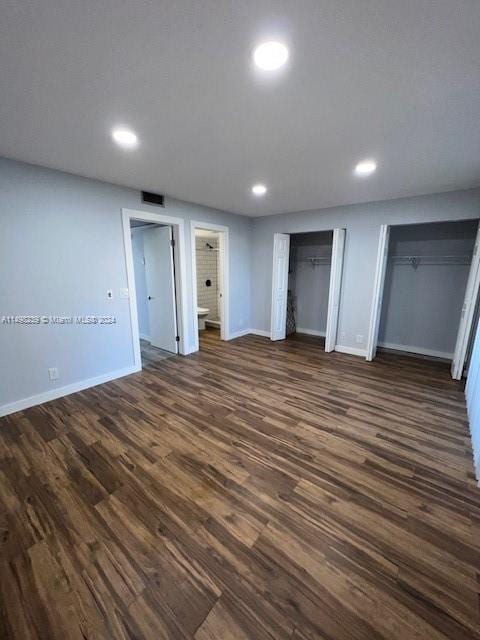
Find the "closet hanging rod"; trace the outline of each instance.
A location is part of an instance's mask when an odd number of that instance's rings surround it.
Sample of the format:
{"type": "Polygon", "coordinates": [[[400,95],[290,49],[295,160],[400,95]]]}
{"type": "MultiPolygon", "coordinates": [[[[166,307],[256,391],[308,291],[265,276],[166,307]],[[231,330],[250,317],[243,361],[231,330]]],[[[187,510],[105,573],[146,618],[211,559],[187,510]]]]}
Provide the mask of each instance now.
{"type": "Polygon", "coordinates": [[[471,255],[458,255],[424,255],[420,256],[416,255],[393,255],[388,258],[390,262],[399,264],[400,265],[409,265],[416,269],[421,266],[461,265],[470,265],[472,259],[471,255]]]}
{"type": "Polygon", "coordinates": [[[444,255],[440,254],[428,255],[411,255],[413,254],[401,255],[393,254],[388,257],[391,259],[414,259],[412,258],[419,259],[462,259],[462,260],[466,259],[471,260],[472,256],[471,254],[458,254],[444,255]]]}

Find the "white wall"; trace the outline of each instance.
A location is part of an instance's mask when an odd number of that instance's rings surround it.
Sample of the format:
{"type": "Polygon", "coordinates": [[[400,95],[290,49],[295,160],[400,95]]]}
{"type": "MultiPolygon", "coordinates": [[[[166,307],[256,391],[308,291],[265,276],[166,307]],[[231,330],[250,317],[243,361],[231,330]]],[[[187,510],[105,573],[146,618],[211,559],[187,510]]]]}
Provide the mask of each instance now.
{"type": "Polygon", "coordinates": [[[378,239],[381,224],[407,224],[432,221],[480,218],[480,189],[471,190],[396,200],[257,218],[253,220],[252,256],[252,326],[259,331],[270,331],[271,286],[273,251],[273,236],[274,232],[294,233],[342,228],[347,229],[340,305],[338,343],[348,349],[365,349],[369,325],[378,239]]]}
{"type": "Polygon", "coordinates": [[[433,264],[420,261],[416,269],[406,262],[392,260],[394,255],[431,256],[468,256],[471,261],[477,229],[477,221],[453,222],[392,227],[390,234],[389,252],[379,333],[379,343],[393,348],[397,346],[406,350],[449,358],[453,356],[470,264],[466,263],[448,264],[433,264]]]}
{"type": "Polygon", "coordinates": [[[147,298],[148,294],[146,282],[146,278],[144,256],[144,233],[146,229],[141,227],[134,227],[131,231],[135,284],[136,291],[137,309],[139,330],[140,336],[145,338],[150,336],[148,302],[147,298]]]}
{"type": "Polygon", "coordinates": [[[476,335],[468,372],[466,390],[466,396],[467,406],[474,457],[474,463],[477,480],[480,482],[480,324],[477,325],[476,335]]]}
{"type": "MultiPolygon", "coordinates": [[[[0,315],[59,315],[106,314],[116,316],[117,322],[112,326],[36,326],[0,325],[0,412],[22,407],[30,396],[53,393],[62,386],[77,385],[87,380],[129,370],[134,362],[128,300],[119,298],[119,289],[127,286],[123,240],[121,208],[151,211],[160,211],[141,203],[141,195],[138,191],[6,159],[0,159],[0,253],[2,264],[0,271],[0,315]],[[48,380],[47,369],[53,366],[59,367],[60,379],[54,382],[48,380]],[[106,289],[114,289],[114,300],[106,299],[106,289]]],[[[168,198],[163,213],[186,220],[186,258],[188,311],[190,318],[186,343],[194,348],[193,307],[191,279],[190,219],[226,225],[230,230],[230,332],[240,331],[250,327],[250,239],[251,221],[243,217],[168,198]]]]}

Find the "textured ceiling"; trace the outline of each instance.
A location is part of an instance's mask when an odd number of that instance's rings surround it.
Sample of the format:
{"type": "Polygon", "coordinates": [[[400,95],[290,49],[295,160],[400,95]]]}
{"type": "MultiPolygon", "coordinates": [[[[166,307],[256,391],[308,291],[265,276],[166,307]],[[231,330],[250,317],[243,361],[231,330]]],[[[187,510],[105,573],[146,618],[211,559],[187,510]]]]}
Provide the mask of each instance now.
{"type": "Polygon", "coordinates": [[[480,2],[476,0],[397,0],[225,1],[69,0],[3,0],[0,16],[0,154],[137,188],[149,190],[235,212],[258,215],[369,201],[480,185],[480,2]],[[254,44],[273,37],[288,42],[291,54],[287,69],[270,77],[252,69],[251,54],[254,44]],[[110,129],[120,123],[135,128],[141,141],[137,151],[124,152],[111,142],[110,129]],[[356,161],[366,157],[376,158],[379,170],[372,178],[361,180],[351,174],[356,161]],[[270,188],[266,197],[256,200],[250,193],[251,184],[262,181],[270,188]]]}

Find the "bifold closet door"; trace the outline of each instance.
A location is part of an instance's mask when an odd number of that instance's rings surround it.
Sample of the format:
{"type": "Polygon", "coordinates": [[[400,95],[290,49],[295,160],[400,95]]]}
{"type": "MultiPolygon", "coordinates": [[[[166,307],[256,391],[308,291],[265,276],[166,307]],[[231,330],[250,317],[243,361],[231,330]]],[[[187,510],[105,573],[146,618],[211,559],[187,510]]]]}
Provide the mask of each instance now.
{"type": "Polygon", "coordinates": [[[271,340],[281,340],[286,338],[286,317],[287,309],[288,277],[290,238],[290,234],[274,233],[273,261],[272,288],[271,327],[271,340]]]}
{"type": "Polygon", "coordinates": [[[332,352],[335,348],[337,335],[341,286],[345,241],[345,229],[334,229],[330,277],[327,320],[325,346],[325,352],[332,352]]]}
{"type": "Polygon", "coordinates": [[[480,282],[480,253],[479,249],[480,239],[480,226],[478,227],[476,240],[464,300],[454,354],[451,367],[451,374],[453,379],[460,380],[463,375],[470,335],[472,330],[476,303],[479,292],[480,282]]]}
{"type": "Polygon", "coordinates": [[[375,357],[377,348],[378,336],[383,297],[386,269],[388,255],[389,229],[388,225],[382,225],[380,231],[375,274],[371,312],[370,324],[367,345],[367,350],[366,361],[372,361],[375,357]]]}
{"type": "Polygon", "coordinates": [[[172,227],[166,226],[145,230],[144,237],[145,270],[148,296],[148,302],[151,345],[173,353],[178,353],[174,269],[172,239],[172,227]]]}

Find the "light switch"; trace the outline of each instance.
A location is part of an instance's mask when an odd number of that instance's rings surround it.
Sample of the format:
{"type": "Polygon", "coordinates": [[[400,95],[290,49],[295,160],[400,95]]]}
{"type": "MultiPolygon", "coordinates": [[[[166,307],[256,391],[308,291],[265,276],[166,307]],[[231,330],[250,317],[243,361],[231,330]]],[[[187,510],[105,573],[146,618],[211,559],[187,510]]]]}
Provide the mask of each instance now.
{"type": "Polygon", "coordinates": [[[119,297],[122,299],[128,299],[129,297],[129,289],[127,288],[120,288],[119,293],[119,297]]]}
{"type": "Polygon", "coordinates": [[[59,379],[59,373],[58,368],[54,367],[48,369],[49,377],[49,379],[53,381],[59,379]]]}

